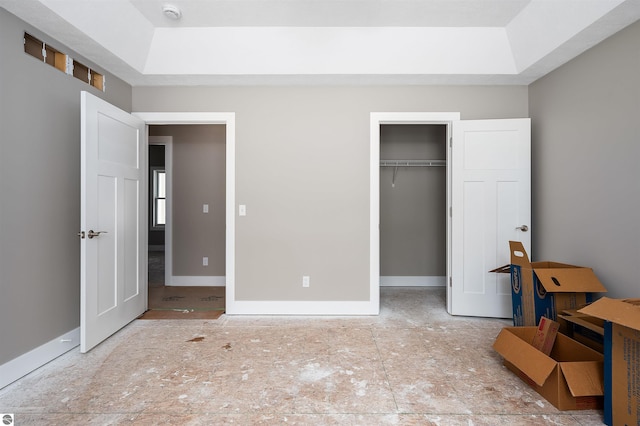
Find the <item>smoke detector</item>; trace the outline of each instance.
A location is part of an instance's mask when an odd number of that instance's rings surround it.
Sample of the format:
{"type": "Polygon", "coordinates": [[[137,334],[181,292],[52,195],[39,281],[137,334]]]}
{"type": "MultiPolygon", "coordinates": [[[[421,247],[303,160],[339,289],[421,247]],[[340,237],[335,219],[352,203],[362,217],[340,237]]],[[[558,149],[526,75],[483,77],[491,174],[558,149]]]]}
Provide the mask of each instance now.
{"type": "Polygon", "coordinates": [[[176,6],[174,5],[166,4],[168,5],[164,5],[162,10],[165,16],[173,20],[178,20],[181,18],[182,14],[181,10],[176,6]]]}

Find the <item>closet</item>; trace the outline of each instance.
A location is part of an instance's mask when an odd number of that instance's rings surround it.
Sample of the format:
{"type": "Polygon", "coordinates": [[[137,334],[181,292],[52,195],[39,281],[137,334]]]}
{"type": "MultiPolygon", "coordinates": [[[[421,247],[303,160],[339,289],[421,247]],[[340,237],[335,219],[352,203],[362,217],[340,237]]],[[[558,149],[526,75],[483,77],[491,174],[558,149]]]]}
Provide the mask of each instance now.
{"type": "Polygon", "coordinates": [[[382,124],[380,128],[380,286],[445,286],[447,269],[447,207],[447,126],[443,124],[382,124]]]}

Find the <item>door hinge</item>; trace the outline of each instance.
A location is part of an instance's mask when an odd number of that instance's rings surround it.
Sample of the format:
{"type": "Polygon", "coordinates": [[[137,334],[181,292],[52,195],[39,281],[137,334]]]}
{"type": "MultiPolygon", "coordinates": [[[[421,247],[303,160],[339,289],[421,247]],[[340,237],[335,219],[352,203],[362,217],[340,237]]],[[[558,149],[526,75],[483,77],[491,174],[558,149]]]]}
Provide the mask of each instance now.
{"type": "Polygon", "coordinates": [[[450,147],[452,147],[453,139],[454,138],[450,137],[450,147]]]}
{"type": "Polygon", "coordinates": [[[449,210],[449,216],[452,217],[452,207],[450,207],[449,210]]]}
{"type": "Polygon", "coordinates": [[[449,287],[452,287],[452,277],[449,277],[449,287]]]}

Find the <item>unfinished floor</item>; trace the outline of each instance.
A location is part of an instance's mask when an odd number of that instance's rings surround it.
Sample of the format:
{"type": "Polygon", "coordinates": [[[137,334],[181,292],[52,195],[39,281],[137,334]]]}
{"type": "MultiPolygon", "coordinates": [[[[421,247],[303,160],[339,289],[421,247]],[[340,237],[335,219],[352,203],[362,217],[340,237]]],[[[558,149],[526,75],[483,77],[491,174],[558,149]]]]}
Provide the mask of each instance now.
{"type": "Polygon", "coordinates": [[[558,411],[505,368],[491,346],[499,330],[510,322],[505,320],[453,317],[446,313],[444,288],[381,288],[381,315],[374,317],[281,317],[223,316],[217,320],[137,320],[86,355],[74,350],[0,391],[0,413],[14,413],[16,425],[34,424],[59,425],[157,424],[332,425],[602,425],[602,411],[558,411]]]}

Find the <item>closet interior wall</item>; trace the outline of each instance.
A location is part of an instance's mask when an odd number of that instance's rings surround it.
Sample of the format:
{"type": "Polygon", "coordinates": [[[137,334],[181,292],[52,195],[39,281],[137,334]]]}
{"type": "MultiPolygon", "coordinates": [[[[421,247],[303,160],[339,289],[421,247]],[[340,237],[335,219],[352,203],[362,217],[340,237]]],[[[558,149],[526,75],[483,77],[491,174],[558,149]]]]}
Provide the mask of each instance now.
{"type": "MultiPolygon", "coordinates": [[[[382,286],[443,286],[446,282],[446,227],[447,166],[393,167],[380,167],[380,273],[382,286]]],[[[446,125],[432,124],[419,124],[413,125],[399,124],[381,125],[380,136],[380,154],[381,164],[385,160],[446,160],[447,134],[446,125]]]]}

